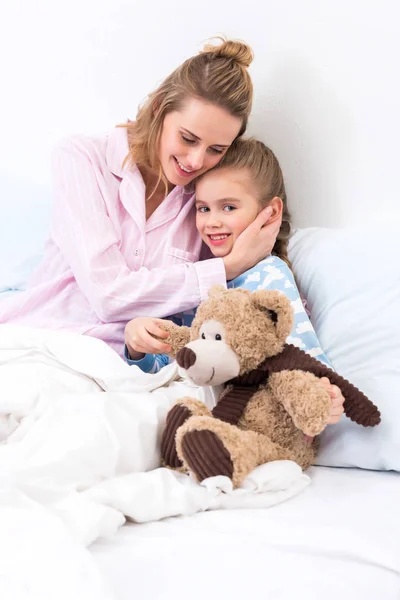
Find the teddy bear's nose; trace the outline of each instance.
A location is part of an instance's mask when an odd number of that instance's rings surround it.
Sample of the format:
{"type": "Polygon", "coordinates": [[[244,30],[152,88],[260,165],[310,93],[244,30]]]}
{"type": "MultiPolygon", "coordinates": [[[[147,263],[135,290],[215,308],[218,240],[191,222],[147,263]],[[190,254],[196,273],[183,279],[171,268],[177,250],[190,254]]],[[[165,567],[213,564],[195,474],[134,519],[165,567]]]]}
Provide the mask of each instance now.
{"type": "Polygon", "coordinates": [[[195,352],[189,348],[184,347],[177,353],[176,358],[178,365],[186,370],[195,364],[197,358],[195,352]]]}

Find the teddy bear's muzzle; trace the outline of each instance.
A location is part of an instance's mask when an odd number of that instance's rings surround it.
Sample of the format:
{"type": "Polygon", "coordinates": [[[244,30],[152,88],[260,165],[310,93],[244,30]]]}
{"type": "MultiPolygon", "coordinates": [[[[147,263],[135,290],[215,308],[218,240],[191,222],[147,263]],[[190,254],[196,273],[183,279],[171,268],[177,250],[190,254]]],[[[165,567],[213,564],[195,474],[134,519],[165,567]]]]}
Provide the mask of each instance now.
{"type": "Polygon", "coordinates": [[[225,342],[221,341],[199,339],[189,343],[177,353],[176,358],[179,367],[185,371],[185,376],[189,378],[196,386],[209,385],[213,386],[221,384],[239,375],[240,367],[238,358],[233,351],[225,342]]]}

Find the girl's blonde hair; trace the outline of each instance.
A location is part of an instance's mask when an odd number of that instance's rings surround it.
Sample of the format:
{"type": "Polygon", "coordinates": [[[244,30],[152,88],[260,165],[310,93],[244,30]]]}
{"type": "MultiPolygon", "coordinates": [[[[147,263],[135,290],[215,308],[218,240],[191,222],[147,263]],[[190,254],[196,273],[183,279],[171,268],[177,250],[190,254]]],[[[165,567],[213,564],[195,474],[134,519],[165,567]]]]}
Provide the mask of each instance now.
{"type": "Polygon", "coordinates": [[[216,46],[207,44],[201,52],[187,60],[168,76],[158,88],[150,94],[138,111],[136,121],[123,124],[128,130],[129,153],[127,158],[129,162],[150,167],[158,172],[158,181],[155,190],[162,180],[168,190],[168,183],[162,170],[158,155],[158,144],[165,116],[170,112],[180,110],[187,99],[193,97],[200,98],[227,110],[230,114],[243,120],[239,136],[245,132],[252,104],[253,92],[252,82],[247,69],[252,62],[253,52],[245,43],[218,38],[223,42],[216,46]]]}
{"type": "Polygon", "coordinates": [[[276,242],[271,253],[281,258],[291,269],[291,265],[288,255],[288,242],[291,231],[291,219],[287,204],[287,199],[282,171],[274,152],[260,141],[252,138],[249,139],[237,139],[231,146],[219,164],[214,169],[222,168],[247,169],[252,180],[259,192],[259,200],[262,206],[266,206],[274,197],[279,197],[283,202],[282,224],[276,242]]]}

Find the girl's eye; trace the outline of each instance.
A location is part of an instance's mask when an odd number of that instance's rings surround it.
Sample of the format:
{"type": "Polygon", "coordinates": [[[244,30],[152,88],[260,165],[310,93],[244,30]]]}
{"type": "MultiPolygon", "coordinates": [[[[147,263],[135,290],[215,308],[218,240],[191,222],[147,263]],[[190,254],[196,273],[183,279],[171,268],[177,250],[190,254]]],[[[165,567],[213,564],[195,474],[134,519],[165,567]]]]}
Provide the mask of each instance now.
{"type": "Polygon", "coordinates": [[[209,210],[208,207],[204,207],[204,206],[202,207],[198,207],[197,211],[201,213],[204,213],[208,211],[209,210]]]}
{"type": "Polygon", "coordinates": [[[196,143],[195,142],[195,140],[188,138],[181,134],[182,139],[185,143],[190,144],[196,143]]]}
{"type": "Polygon", "coordinates": [[[226,212],[230,212],[236,209],[236,207],[231,205],[228,205],[224,207],[224,209],[226,212]]]}
{"type": "Polygon", "coordinates": [[[222,338],[220,334],[216,334],[215,337],[215,338],[217,341],[221,341],[222,339],[222,338]]]}

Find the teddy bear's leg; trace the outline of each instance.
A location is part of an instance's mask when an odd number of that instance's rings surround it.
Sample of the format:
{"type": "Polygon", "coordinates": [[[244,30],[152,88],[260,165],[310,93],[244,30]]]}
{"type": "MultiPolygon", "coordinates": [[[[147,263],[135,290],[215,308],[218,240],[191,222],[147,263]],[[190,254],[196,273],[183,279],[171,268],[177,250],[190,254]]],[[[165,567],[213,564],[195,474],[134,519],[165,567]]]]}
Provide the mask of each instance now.
{"type": "Polygon", "coordinates": [[[268,461],[284,459],[294,459],[291,452],[274,443],[265,436],[252,431],[242,431],[238,427],[211,417],[203,416],[196,416],[189,419],[179,429],[176,436],[176,444],[178,456],[186,468],[191,471],[199,482],[209,477],[223,475],[232,479],[233,484],[236,488],[254,468],[268,461]]]}
{"type": "Polygon", "coordinates": [[[175,438],[178,428],[185,423],[185,421],[194,415],[211,415],[210,411],[204,403],[196,399],[186,397],[178,400],[168,413],[166,421],[166,425],[161,440],[161,455],[163,464],[169,467],[178,468],[182,467],[182,461],[177,457],[175,438]]]}
{"type": "Polygon", "coordinates": [[[293,420],[295,426],[308,436],[315,436],[322,432],[328,422],[331,408],[331,399],[329,394],[319,381],[318,377],[311,373],[297,370],[290,371],[287,370],[271,374],[268,381],[270,388],[275,396],[282,404],[293,420]]]}

